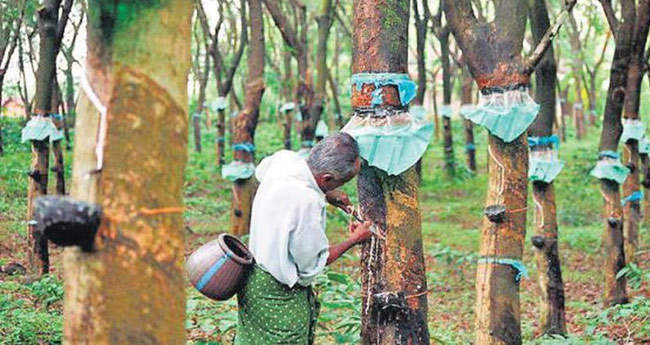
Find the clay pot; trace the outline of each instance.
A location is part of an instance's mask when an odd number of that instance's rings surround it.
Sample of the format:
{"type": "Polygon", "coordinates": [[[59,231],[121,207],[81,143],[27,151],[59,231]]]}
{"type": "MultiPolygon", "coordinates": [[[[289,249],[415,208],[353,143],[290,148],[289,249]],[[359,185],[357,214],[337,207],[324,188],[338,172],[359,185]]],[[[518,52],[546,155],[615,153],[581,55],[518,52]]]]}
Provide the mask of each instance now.
{"type": "Polygon", "coordinates": [[[227,300],[237,293],[244,285],[253,267],[253,256],[245,245],[235,237],[227,234],[221,234],[218,238],[201,246],[186,259],[185,266],[187,273],[192,284],[197,290],[207,297],[219,301],[227,300]]]}

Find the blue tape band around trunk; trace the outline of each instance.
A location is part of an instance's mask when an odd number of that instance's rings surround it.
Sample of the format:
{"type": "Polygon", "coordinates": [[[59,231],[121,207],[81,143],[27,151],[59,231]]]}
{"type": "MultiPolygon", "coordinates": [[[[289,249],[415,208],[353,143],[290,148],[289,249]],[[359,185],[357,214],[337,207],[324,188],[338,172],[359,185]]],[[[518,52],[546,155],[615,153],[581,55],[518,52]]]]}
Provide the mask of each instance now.
{"type": "Polygon", "coordinates": [[[255,145],[249,142],[240,142],[242,143],[237,143],[233,145],[233,150],[238,151],[254,152],[255,150],[255,145]]]}
{"type": "Polygon", "coordinates": [[[351,85],[356,86],[357,91],[361,91],[363,84],[371,84],[375,86],[375,90],[371,93],[372,99],[371,104],[374,106],[383,104],[382,91],[381,86],[391,85],[395,85],[398,90],[402,106],[409,104],[414,98],[417,85],[410,78],[408,74],[394,73],[359,73],[351,75],[351,85]]]}
{"type": "Polygon", "coordinates": [[[550,145],[556,145],[557,148],[559,148],[559,140],[558,136],[554,134],[554,135],[543,137],[528,137],[528,143],[529,147],[541,146],[550,145]]]}
{"type": "Polygon", "coordinates": [[[620,158],[620,154],[618,152],[612,151],[600,151],[598,155],[599,159],[602,158],[606,157],[614,159],[618,159],[620,158]]]}
{"type": "Polygon", "coordinates": [[[519,272],[517,274],[514,281],[519,282],[523,276],[523,278],[528,278],[528,273],[526,268],[521,261],[513,259],[505,258],[497,258],[486,257],[478,259],[478,263],[485,263],[506,265],[510,266],[519,272]]]}
{"type": "Polygon", "coordinates": [[[643,193],[642,191],[638,191],[633,193],[621,200],[622,207],[623,206],[624,206],[629,202],[638,201],[642,199],[643,197],[643,193]]]}

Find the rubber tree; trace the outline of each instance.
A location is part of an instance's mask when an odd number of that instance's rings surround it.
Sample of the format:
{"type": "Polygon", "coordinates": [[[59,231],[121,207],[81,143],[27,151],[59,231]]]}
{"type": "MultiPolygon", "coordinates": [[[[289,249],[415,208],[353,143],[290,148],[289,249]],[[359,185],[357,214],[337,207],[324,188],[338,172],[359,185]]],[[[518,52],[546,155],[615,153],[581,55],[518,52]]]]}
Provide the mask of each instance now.
{"type": "MultiPolygon", "coordinates": [[[[376,236],[362,248],[362,322],[361,335],[363,344],[430,344],[427,326],[427,288],[422,248],[421,219],[418,196],[419,179],[414,166],[399,175],[390,175],[364,162],[358,177],[358,195],[364,217],[376,224],[385,239],[376,236]]],[[[409,2],[396,0],[355,0],[353,19],[353,48],[352,73],[407,73],[409,2]]],[[[404,110],[395,85],[382,86],[383,104],[372,107],[372,94],[376,87],[371,84],[364,84],[360,92],[353,88],[352,103],[353,113],[365,116],[393,116],[404,110]]]]}
{"type": "Polygon", "coordinates": [[[597,95],[598,90],[597,81],[598,73],[601,69],[602,64],[604,63],[608,45],[610,44],[611,32],[607,31],[605,34],[605,39],[597,59],[591,67],[588,63],[584,65],[586,73],[589,77],[588,81],[585,81],[585,85],[587,89],[587,93],[589,101],[589,107],[590,115],[589,117],[591,126],[595,126],[598,112],[597,107],[597,95]]]}
{"type": "MultiPolygon", "coordinates": [[[[486,213],[481,232],[480,255],[483,259],[477,267],[476,344],[521,344],[519,286],[517,278],[522,272],[508,264],[499,264],[505,260],[522,261],[526,225],[528,156],[525,133],[509,143],[490,133],[488,143],[488,189],[486,201],[486,213]]],[[[486,94],[528,86],[530,82],[530,75],[542,57],[569,11],[574,7],[575,0],[566,4],[558,18],[558,22],[546,32],[531,54],[524,58],[521,54],[528,11],[528,3],[524,1],[508,0],[495,2],[495,20],[488,22],[475,16],[470,0],[444,0],[445,16],[473,77],[482,93],[486,94]]]]}
{"type": "Polygon", "coordinates": [[[318,26],[318,40],[316,52],[316,67],[317,79],[314,85],[309,68],[307,36],[306,11],[305,6],[298,0],[292,1],[293,6],[298,8],[301,31],[299,32],[290,26],[285,14],[279,5],[277,0],[264,0],[265,6],[282,36],[285,43],[291,48],[291,52],[297,62],[299,82],[297,89],[297,106],[302,114],[301,139],[303,148],[309,148],[313,143],[316,126],[322,114],[326,93],[327,74],[328,74],[326,63],[327,43],[334,14],[332,0],[322,0],[321,7],[321,12],[317,18],[318,26]]]}
{"type": "MultiPolygon", "coordinates": [[[[636,12],[634,30],[631,44],[630,61],[628,65],[628,73],[623,112],[623,117],[628,120],[640,120],[639,112],[641,96],[641,85],[644,74],[645,62],[645,50],[650,22],[650,1],[640,1],[636,12]]],[[[641,201],[637,199],[631,199],[625,203],[624,210],[625,225],[624,230],[624,246],[626,263],[634,262],[638,245],[638,232],[641,219],[641,201]]],[[[623,163],[630,169],[630,173],[623,185],[623,198],[627,197],[641,191],[640,178],[640,159],[637,139],[629,139],[624,143],[623,158],[623,163]]]]}
{"type": "Polygon", "coordinates": [[[192,117],[192,122],[194,137],[194,143],[195,151],[200,152],[202,148],[201,141],[201,117],[204,112],[206,97],[206,89],[209,79],[211,63],[210,60],[210,43],[208,40],[209,30],[204,30],[202,25],[202,33],[200,37],[197,30],[194,30],[194,34],[196,45],[196,53],[194,61],[194,67],[198,81],[198,95],[196,108],[192,117]]]}
{"type": "MultiPolygon", "coordinates": [[[[470,119],[464,119],[465,143],[466,163],[469,170],[470,171],[475,173],[477,171],[476,160],[476,151],[474,138],[473,123],[470,119]]],[[[463,66],[462,75],[461,105],[465,106],[471,106],[473,103],[472,97],[473,91],[472,85],[473,81],[472,77],[467,66],[463,66]]]]}
{"type": "Polygon", "coordinates": [[[580,38],[580,34],[578,30],[578,26],[573,15],[569,15],[569,21],[570,25],[567,26],[569,34],[572,57],[571,68],[574,81],[575,97],[573,105],[573,115],[574,125],[576,132],[576,138],[578,141],[582,140],[586,133],[584,117],[584,111],[582,91],[582,73],[584,62],[582,58],[582,46],[580,38]]]}
{"type": "MultiPolygon", "coordinates": [[[[76,45],[78,35],[85,16],[86,6],[82,7],[78,22],[72,22],[73,27],[72,36],[69,43],[66,44],[62,42],[61,47],[61,52],[65,59],[66,64],[63,70],[65,77],[65,87],[66,129],[68,123],[74,123],[69,120],[74,120],[76,108],[73,69],[74,64],[78,62],[74,56],[74,49],[76,45]]],[[[68,145],[70,144],[69,135],[66,133],[66,141],[68,145]]]]}
{"type": "Polygon", "coordinates": [[[426,0],[421,1],[413,0],[413,7],[415,23],[414,24],[416,30],[417,74],[418,72],[417,89],[416,96],[414,100],[414,104],[423,106],[426,89],[426,68],[425,61],[426,57],[425,53],[427,32],[431,14],[426,0]],[[420,6],[422,9],[422,15],[420,12],[420,6]],[[419,2],[423,2],[421,6],[419,4],[419,2]]]}
{"type": "MultiPolygon", "coordinates": [[[[634,1],[629,0],[621,1],[620,21],[616,15],[610,0],[600,0],[601,4],[614,37],[615,48],[610,71],[610,76],[605,107],[603,126],[599,147],[599,151],[617,151],[622,129],[621,116],[626,95],[626,88],[633,44],[637,9],[634,1]]],[[[605,305],[627,303],[626,282],[626,277],[617,278],[617,274],[626,264],[623,235],[624,216],[621,204],[620,187],[616,181],[607,179],[600,179],[601,193],[604,199],[604,228],[603,241],[604,257],[603,268],[605,279],[604,295],[605,305]]],[[[641,6],[648,6],[648,0],[640,1],[641,6]]]]}
{"type": "MultiPolygon", "coordinates": [[[[248,24],[246,18],[246,0],[240,0],[239,11],[239,42],[235,48],[233,45],[233,53],[228,64],[220,47],[224,45],[219,42],[222,36],[221,32],[225,18],[224,7],[230,9],[230,2],[220,1],[218,9],[219,17],[218,22],[212,32],[201,0],[196,0],[197,15],[204,33],[208,38],[210,44],[208,51],[214,63],[214,72],[217,83],[217,89],[219,97],[225,97],[230,93],[233,88],[233,83],[237,69],[241,61],[245,48],[248,43],[248,24]]],[[[216,160],[217,166],[224,165],[226,122],[226,115],[224,109],[219,109],[217,121],[216,160]]],[[[230,25],[231,30],[236,30],[236,25],[230,25]]]]}
{"type": "Polygon", "coordinates": [[[453,148],[453,138],[451,118],[451,107],[452,87],[451,55],[449,42],[451,30],[448,24],[442,25],[443,8],[441,4],[438,14],[434,16],[432,28],[440,44],[440,55],[442,72],[443,86],[443,101],[440,110],[442,116],[443,130],[443,144],[445,165],[445,170],[449,176],[454,176],[456,163],[453,148]]]}
{"type": "MultiPolygon", "coordinates": [[[[63,0],[61,6],[60,15],[58,15],[56,26],[56,33],[54,43],[54,76],[52,81],[51,106],[51,112],[61,115],[61,120],[57,119],[52,119],[57,129],[65,128],[65,117],[63,99],[56,72],[56,58],[61,50],[63,39],[73,4],[73,0],[63,0]]],[[[56,174],[56,193],[63,196],[66,192],[65,181],[65,170],[62,140],[51,141],[52,147],[52,153],[54,161],[54,165],[50,170],[56,174]]]]}
{"type": "Polygon", "coordinates": [[[72,194],[75,199],[101,209],[101,217],[91,250],[82,250],[77,247],[67,248],[64,253],[65,292],[64,313],[64,343],[69,344],[185,344],[185,280],[183,272],[184,241],[182,195],[188,142],[187,79],[191,63],[190,52],[192,3],[184,0],[164,0],[149,2],[90,0],[88,4],[88,22],[86,70],[82,79],[83,92],[79,100],[74,153],[72,194]]]}
{"type": "MultiPolygon", "coordinates": [[[[49,116],[52,112],[52,87],[56,71],[55,61],[57,53],[56,45],[58,13],[61,0],[44,0],[37,12],[38,33],[40,37],[38,67],[36,74],[36,91],[34,97],[35,108],[33,113],[37,116],[49,116]]],[[[28,192],[28,216],[27,214],[29,233],[29,269],[31,273],[45,274],[49,272],[49,261],[48,244],[42,233],[37,230],[33,221],[33,211],[34,199],[47,193],[50,148],[49,143],[49,136],[43,140],[32,140],[32,161],[29,173],[28,192]]]]}
{"type": "MultiPolygon", "coordinates": [[[[244,150],[236,149],[236,144],[254,144],[255,132],[259,116],[260,108],[264,91],[264,59],[265,49],[264,30],[261,0],[248,0],[250,16],[250,40],[248,58],[248,74],[245,89],[245,102],[242,110],[233,121],[233,143],[234,151],[233,155],[235,160],[247,163],[255,163],[254,150],[244,150]]],[[[230,232],[238,236],[246,234],[249,229],[252,204],[255,188],[255,179],[252,175],[250,178],[237,180],[234,182],[231,212],[230,232]]]]}
{"type": "MultiPolygon", "coordinates": [[[[547,335],[563,335],[567,333],[565,316],[564,293],[564,288],[558,251],[558,227],[554,186],[553,182],[532,181],[533,200],[535,205],[534,235],[531,239],[533,244],[538,271],[539,286],[541,290],[539,308],[539,326],[540,334],[547,335]]],[[[556,101],[555,86],[557,82],[557,68],[552,44],[545,53],[535,70],[535,100],[541,107],[535,120],[529,128],[528,135],[534,137],[550,137],[553,132],[553,124],[556,117],[556,101]]],[[[539,43],[550,26],[550,22],[545,0],[531,0],[529,16],[534,43],[539,43]]],[[[535,150],[553,150],[553,144],[535,146],[535,150]]]]}

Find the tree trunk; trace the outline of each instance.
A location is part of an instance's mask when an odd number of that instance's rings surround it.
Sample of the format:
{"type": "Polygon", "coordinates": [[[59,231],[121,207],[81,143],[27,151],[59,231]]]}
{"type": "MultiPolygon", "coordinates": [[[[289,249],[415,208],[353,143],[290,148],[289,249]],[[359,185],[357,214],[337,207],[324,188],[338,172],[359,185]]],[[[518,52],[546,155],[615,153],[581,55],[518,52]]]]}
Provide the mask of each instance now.
{"type": "Polygon", "coordinates": [[[182,215],[183,176],[187,157],[187,77],[190,66],[190,42],[192,2],[180,0],[166,0],[158,3],[124,2],[93,0],[89,2],[87,75],[76,124],[72,195],[78,199],[102,208],[101,223],[91,252],[69,247],[64,254],[65,279],[64,338],[65,344],[185,344],[185,280],[182,268],[184,252],[184,235],[182,215]],[[153,136],[160,140],[141,140],[153,136]]]}
{"type": "MultiPolygon", "coordinates": [[[[291,62],[291,54],[288,50],[283,53],[284,71],[284,95],[289,95],[294,94],[293,87],[293,76],[291,62]]],[[[291,135],[293,115],[293,111],[286,111],[284,115],[283,121],[284,135],[283,134],[284,142],[284,148],[287,150],[291,150],[291,135]]],[[[289,101],[286,98],[285,101],[289,101]]]]}
{"type": "MultiPolygon", "coordinates": [[[[451,107],[452,86],[451,83],[451,67],[450,58],[449,39],[450,31],[448,26],[445,26],[438,37],[440,42],[441,52],[441,58],[443,78],[443,107],[445,112],[450,111],[451,107]]],[[[443,125],[443,142],[445,165],[445,169],[449,177],[453,177],[455,174],[455,159],[453,149],[453,141],[451,117],[451,113],[447,114],[443,113],[442,119],[443,125]]]]}
{"type": "Polygon", "coordinates": [[[226,117],[225,110],[219,109],[217,112],[218,116],[217,123],[217,133],[216,146],[216,160],[220,168],[225,162],[225,142],[226,130],[225,126],[226,122],[226,117]]]}
{"type": "Polygon", "coordinates": [[[317,77],[316,83],[314,89],[314,94],[312,98],[307,100],[307,112],[308,118],[303,118],[303,125],[301,131],[301,139],[303,143],[309,142],[313,142],[317,124],[321,117],[324,107],[324,103],[326,99],[326,89],[328,77],[328,73],[326,61],[327,55],[327,44],[333,17],[333,5],[332,0],[322,0],[321,7],[321,13],[316,19],[318,26],[318,41],[315,60],[317,77]]]}
{"type": "MultiPolygon", "coordinates": [[[[421,223],[418,195],[418,177],[414,167],[399,175],[392,176],[364,162],[358,178],[358,191],[362,212],[366,218],[377,224],[380,232],[385,235],[385,241],[376,236],[362,248],[362,343],[367,344],[430,344],[427,326],[427,288],[422,246],[421,223]]],[[[355,0],[354,5],[354,24],[352,73],[378,72],[383,73],[407,73],[407,65],[409,2],[394,0],[381,1],[375,0],[355,0]]],[[[391,116],[399,112],[402,106],[394,86],[384,86],[382,90],[384,103],[372,108],[370,104],[370,95],[375,86],[365,85],[360,93],[353,90],[352,101],[353,111],[364,116],[386,112],[391,116]]]]}
{"type": "MultiPolygon", "coordinates": [[[[63,150],[61,143],[62,139],[56,141],[51,141],[52,147],[52,152],[54,160],[54,165],[50,170],[56,174],[56,194],[61,195],[66,195],[65,180],[65,170],[63,150]]],[[[61,121],[53,119],[51,120],[59,130],[64,126],[65,118],[60,110],[63,110],[63,104],[61,91],[55,74],[52,86],[53,90],[52,95],[52,112],[61,115],[61,121]]]]}
{"type": "Polygon", "coordinates": [[[641,184],[643,187],[643,214],[642,212],[643,225],[646,226],[650,225],[650,159],[648,154],[640,154],[641,168],[641,172],[642,180],[641,184]]]}
{"type": "MultiPolygon", "coordinates": [[[[646,60],[644,55],[650,22],[650,1],[640,1],[636,15],[635,27],[625,93],[624,114],[624,119],[640,120],[639,112],[641,93],[641,85],[646,60]]],[[[624,229],[624,246],[626,263],[634,263],[638,244],[638,231],[641,218],[640,208],[641,204],[640,200],[634,199],[626,202],[624,208],[624,218],[626,222],[624,229]]],[[[629,139],[624,144],[623,163],[630,169],[630,173],[623,185],[623,197],[626,198],[641,190],[639,170],[640,165],[637,139],[629,139]]]]}
{"type": "MultiPolygon", "coordinates": [[[[245,103],[243,109],[234,120],[233,127],[233,143],[246,143],[253,144],[264,88],[264,51],[265,47],[261,0],[248,0],[250,16],[251,40],[249,47],[248,70],[245,103]]],[[[234,182],[231,221],[231,233],[238,236],[248,233],[250,225],[250,215],[255,187],[255,177],[245,179],[234,182]]],[[[234,149],[234,160],[249,163],[255,163],[254,152],[234,149]]]]}
{"type": "MultiPolygon", "coordinates": [[[[473,124],[472,120],[464,119],[465,137],[465,143],[466,163],[469,170],[475,173],[477,169],[476,164],[476,159],[475,155],[476,151],[474,139],[473,124]]],[[[461,99],[462,105],[469,106],[473,105],[472,96],[472,86],[473,80],[466,66],[463,69],[463,81],[461,99]]]]}
{"type": "MultiPolygon", "coordinates": [[[[52,87],[56,71],[56,57],[57,53],[56,42],[58,13],[61,0],[45,0],[38,12],[38,28],[40,39],[38,68],[36,82],[36,92],[34,98],[36,116],[49,116],[52,112],[52,87]]],[[[49,159],[49,137],[41,141],[32,140],[32,161],[28,192],[28,211],[30,246],[29,266],[32,273],[46,274],[49,270],[49,261],[47,240],[36,229],[33,219],[33,204],[36,197],[47,194],[49,159]]]]}
{"type": "MultiPolygon", "coordinates": [[[[635,4],[627,2],[621,2],[623,20],[614,28],[616,45],[610,73],[610,77],[599,149],[603,151],[617,151],[619,139],[622,131],[621,116],[625,95],[625,87],[627,83],[628,68],[630,61],[632,36],[634,31],[635,4]]],[[[618,304],[627,302],[626,285],[626,277],[616,279],[616,275],[626,264],[623,243],[623,227],[624,223],[619,184],[613,180],[601,179],[601,193],[605,201],[604,210],[605,227],[603,236],[604,260],[603,266],[605,278],[604,297],[606,305],[618,304]]],[[[606,12],[608,7],[606,2],[601,2],[606,12]]]]}
{"type": "MultiPolygon", "coordinates": [[[[523,273],[521,261],[523,253],[526,225],[528,156],[525,132],[512,142],[505,142],[490,132],[488,146],[488,188],[485,215],[481,232],[480,257],[477,273],[476,343],[480,345],[487,344],[521,344],[519,289],[519,279],[523,273]]],[[[521,88],[530,84],[530,74],[539,62],[560,26],[556,24],[547,32],[531,54],[524,59],[521,55],[529,5],[525,1],[507,0],[495,2],[495,20],[489,23],[475,17],[470,0],[444,0],[445,15],[471,72],[483,95],[521,88]]],[[[563,13],[572,9],[576,2],[565,4],[563,13]]]]}
{"type": "Polygon", "coordinates": [[[568,100],[568,92],[569,90],[567,86],[563,91],[560,87],[560,108],[561,112],[560,116],[559,133],[561,142],[566,142],[567,140],[566,127],[567,129],[567,118],[569,118],[570,110],[572,106],[568,100]]]}
{"type": "MultiPolygon", "coordinates": [[[[553,182],[536,181],[532,183],[535,208],[535,235],[531,238],[535,251],[541,295],[539,307],[539,330],[542,335],[565,335],[567,332],[565,316],[564,290],[558,248],[558,226],[556,212],[556,206],[553,182]]],[[[553,47],[551,45],[535,70],[536,79],[535,100],[541,107],[536,119],[530,127],[528,133],[532,137],[547,137],[552,135],[553,126],[556,110],[556,101],[555,86],[557,82],[557,69],[554,57],[553,47]]],[[[545,0],[532,0],[529,17],[534,40],[536,45],[541,40],[544,34],[550,28],[549,18],[545,0]]],[[[533,147],[531,150],[554,150],[552,144],[533,147]]]]}

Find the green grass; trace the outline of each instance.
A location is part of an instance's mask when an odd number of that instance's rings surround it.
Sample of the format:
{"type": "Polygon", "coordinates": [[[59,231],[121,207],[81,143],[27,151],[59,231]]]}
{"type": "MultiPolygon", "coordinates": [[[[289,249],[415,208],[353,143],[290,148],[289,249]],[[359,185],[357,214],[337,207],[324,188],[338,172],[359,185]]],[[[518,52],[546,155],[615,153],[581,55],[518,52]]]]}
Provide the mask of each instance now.
{"type": "MultiPolygon", "coordinates": [[[[611,344],[623,341],[629,336],[636,341],[650,338],[647,320],[643,320],[643,312],[648,310],[650,276],[648,262],[649,235],[646,227],[642,227],[640,267],[628,274],[638,276],[641,283],[629,289],[633,302],[628,306],[603,310],[601,299],[603,278],[601,269],[602,201],[596,180],[587,175],[596,158],[599,129],[590,128],[588,137],[578,143],[570,130],[568,143],[561,143],[560,156],[567,164],[555,183],[560,236],[559,243],[566,293],[567,316],[571,338],[563,339],[537,339],[537,306],[538,292],[534,255],[529,239],[532,232],[533,210],[528,211],[528,231],[524,260],[531,277],[521,282],[522,328],[525,342],[532,344],[611,344]]],[[[433,141],[423,159],[423,179],[421,188],[422,227],[429,294],[429,329],[434,343],[465,344],[473,342],[476,262],[487,180],[486,157],[486,132],[476,127],[478,172],[475,176],[465,171],[461,121],[454,121],[455,153],[458,169],[457,177],[451,179],[444,173],[442,141],[433,141]]],[[[59,292],[61,269],[58,251],[54,249],[53,260],[54,277],[39,285],[23,285],[20,277],[0,277],[0,343],[36,344],[39,340],[56,344],[61,338],[61,305],[59,292]]],[[[221,179],[214,157],[215,129],[203,129],[203,152],[197,154],[191,147],[186,172],[184,222],[190,232],[187,245],[189,251],[228,229],[230,206],[230,183],[221,179]]],[[[357,342],[360,323],[360,290],[358,250],[352,250],[323,274],[316,285],[322,305],[317,344],[347,344],[357,342]]],[[[28,144],[18,144],[20,124],[9,123],[6,127],[7,154],[0,159],[0,266],[13,260],[25,262],[26,173],[30,159],[28,144]]],[[[189,344],[229,344],[233,337],[236,318],[236,300],[215,303],[203,297],[188,285],[187,320],[186,324],[189,344]]],[[[282,148],[281,130],[276,123],[262,122],[259,127],[256,142],[258,160],[282,148]]],[[[328,209],[328,236],[335,242],[344,238],[347,217],[333,209],[328,209]]],[[[355,181],[343,187],[356,203],[355,181]]],[[[294,147],[298,147],[299,139],[294,137],[294,147]]],[[[65,160],[70,167],[70,152],[65,160]]]]}

